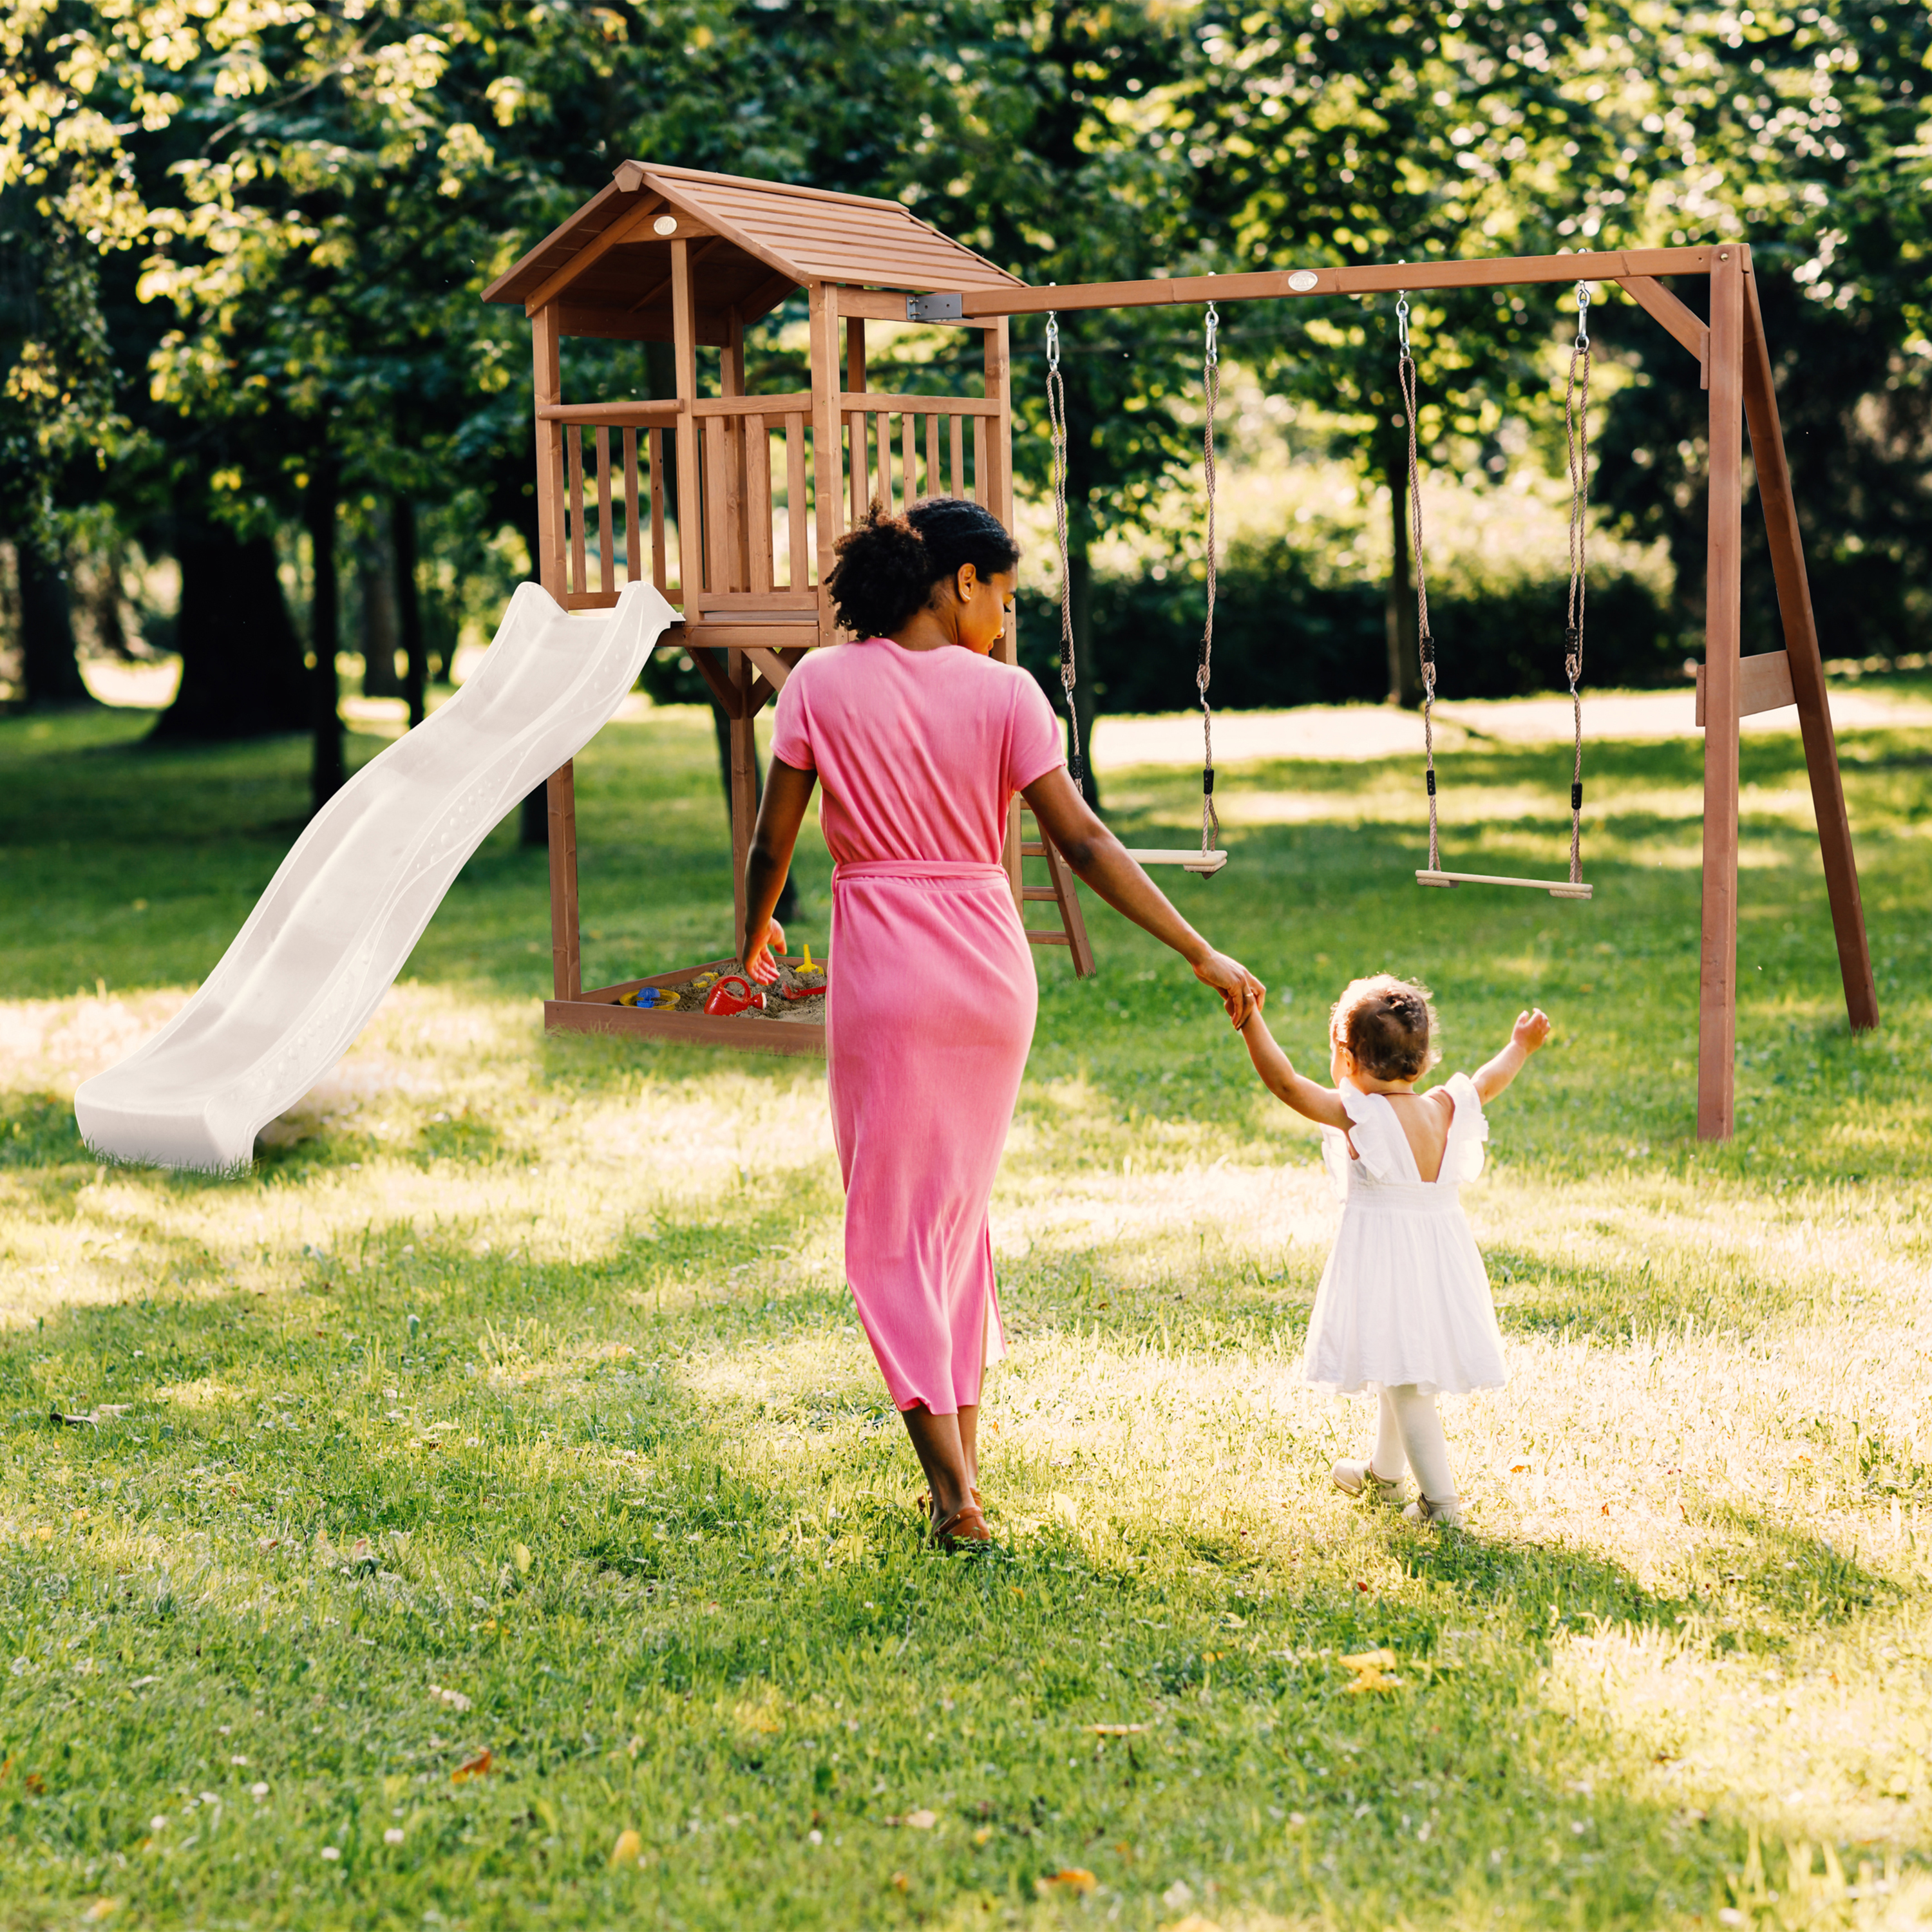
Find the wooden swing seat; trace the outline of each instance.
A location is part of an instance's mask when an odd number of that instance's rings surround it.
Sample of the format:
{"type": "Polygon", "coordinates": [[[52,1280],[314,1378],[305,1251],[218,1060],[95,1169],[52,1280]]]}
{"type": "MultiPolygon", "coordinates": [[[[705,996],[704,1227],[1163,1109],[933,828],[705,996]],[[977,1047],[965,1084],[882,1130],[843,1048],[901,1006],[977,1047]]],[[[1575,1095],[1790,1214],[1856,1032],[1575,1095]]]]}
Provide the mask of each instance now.
{"type": "Polygon", "coordinates": [[[1504,876],[1471,874],[1420,869],[1414,874],[1418,885],[1449,890],[1463,884],[1496,886],[1546,891],[1553,898],[1586,901],[1593,896],[1593,887],[1588,884],[1573,884],[1568,880],[1552,881],[1504,876]]]}
{"type": "Polygon", "coordinates": [[[1126,848],[1126,855],[1142,866],[1160,865],[1178,865],[1202,877],[1212,877],[1227,864],[1229,855],[1224,849],[1212,849],[1204,853],[1196,848],[1126,848]]]}

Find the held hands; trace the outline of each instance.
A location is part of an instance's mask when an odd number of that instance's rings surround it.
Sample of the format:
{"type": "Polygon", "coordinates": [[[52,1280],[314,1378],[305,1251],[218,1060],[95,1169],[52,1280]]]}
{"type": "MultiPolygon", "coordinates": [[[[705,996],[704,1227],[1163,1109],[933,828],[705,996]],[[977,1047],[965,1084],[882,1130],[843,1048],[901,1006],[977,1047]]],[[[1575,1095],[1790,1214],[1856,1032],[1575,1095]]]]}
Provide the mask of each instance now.
{"type": "Polygon", "coordinates": [[[1236,960],[1218,952],[1212,952],[1192,968],[1197,978],[1220,994],[1233,1026],[1238,1030],[1262,1007],[1266,997],[1266,987],[1236,960]]]}
{"type": "Polygon", "coordinates": [[[762,935],[744,947],[741,962],[744,972],[756,985],[767,986],[775,983],[778,977],[778,970],[770,956],[770,949],[775,946],[782,956],[786,947],[785,934],[781,924],[776,919],[767,920],[762,935]]]}
{"type": "Polygon", "coordinates": [[[1546,1015],[1540,1009],[1520,1012],[1512,1030],[1511,1043],[1527,1054],[1533,1053],[1546,1043],[1552,1031],[1552,1024],[1546,1015]]]}

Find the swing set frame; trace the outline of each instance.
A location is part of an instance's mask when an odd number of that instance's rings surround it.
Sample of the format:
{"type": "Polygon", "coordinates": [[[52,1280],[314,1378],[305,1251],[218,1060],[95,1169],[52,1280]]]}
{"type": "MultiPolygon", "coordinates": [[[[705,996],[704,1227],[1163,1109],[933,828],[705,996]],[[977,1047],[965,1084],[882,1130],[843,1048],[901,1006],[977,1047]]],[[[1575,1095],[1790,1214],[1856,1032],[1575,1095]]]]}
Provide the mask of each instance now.
{"type": "MultiPolygon", "coordinates": [[[[1858,875],[1802,539],[1749,247],[1720,245],[1313,268],[964,292],[959,312],[968,320],[1088,309],[1366,295],[1556,283],[1612,284],[1623,290],[1697,362],[1709,406],[1706,658],[1697,678],[1696,720],[1705,731],[1696,1129],[1700,1140],[1728,1139],[1735,1130],[1740,722],[1744,716],[1790,705],[1798,710],[1849,1022],[1856,1032],[1876,1027],[1878,1008],[1858,875]],[[1786,647],[1742,656],[1742,574],[1744,438],[1748,430],[1786,647]],[[1708,322],[1665,287],[1662,278],[1696,277],[1708,284],[1708,322]]],[[[1498,886],[1546,883],[1497,878],[1498,886]]]]}
{"type": "MultiPolygon", "coordinates": [[[[490,285],[485,300],[520,304],[532,327],[539,570],[543,586],[569,610],[608,608],[626,582],[648,577],[681,612],[665,648],[688,652],[728,717],[736,924],[742,925],[745,861],[757,810],[754,720],[806,650],[840,641],[823,574],[838,535],[873,500],[892,507],[941,489],[970,496],[1012,523],[1010,317],[1084,310],[1576,282],[1619,286],[1697,361],[1710,404],[1706,656],[1697,692],[1697,721],[1705,729],[1697,1133],[1712,1140],[1733,1132],[1741,717],[1790,704],[1798,710],[1848,1012],[1855,1030],[1877,1024],[1876,999],[1825,678],[1749,249],[1742,244],[1335,267],[1030,288],[891,202],[627,160],[606,187],[490,285]],[[866,321],[946,325],[983,344],[982,395],[878,393],[866,388],[866,321]],[[676,368],[675,395],[566,402],[559,345],[573,336],[667,342],[676,368]],[[1741,657],[1743,432],[1748,424],[1786,648],[1741,657]],[[781,394],[746,394],[744,330],[799,290],[809,298],[810,388],[781,394]],[[1663,278],[1702,278],[1710,290],[1707,322],[1664,286],[1663,278]],[[718,354],[716,392],[699,381],[700,346],[718,354]]],[[[623,1005],[626,994],[692,979],[703,967],[598,988],[582,986],[574,767],[566,764],[548,782],[554,997],[544,1003],[547,1027],[786,1052],[823,1052],[823,1027],[726,1021],[623,1005]]],[[[1095,967],[1070,870],[1042,834],[1028,838],[1018,801],[1010,808],[1004,856],[1017,910],[1051,901],[1054,924],[1028,931],[1033,944],[1065,946],[1082,977],[1095,967]],[[1045,862],[1048,884],[1026,884],[1024,860],[1045,862]]],[[[1202,866],[1200,854],[1160,852],[1147,859],[1202,866]]],[[[998,655],[1016,661],[1010,623],[998,655]]]]}

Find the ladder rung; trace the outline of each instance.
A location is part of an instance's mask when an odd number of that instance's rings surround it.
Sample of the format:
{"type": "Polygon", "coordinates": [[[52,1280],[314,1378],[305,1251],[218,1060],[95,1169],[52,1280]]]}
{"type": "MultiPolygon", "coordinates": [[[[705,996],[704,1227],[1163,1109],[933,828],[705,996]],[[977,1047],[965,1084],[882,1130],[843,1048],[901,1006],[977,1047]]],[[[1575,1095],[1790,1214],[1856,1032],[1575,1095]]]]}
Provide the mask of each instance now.
{"type": "Polygon", "coordinates": [[[1030,943],[1036,945],[1070,946],[1071,942],[1067,934],[1063,932],[1027,929],[1026,936],[1030,943]]]}
{"type": "Polygon", "coordinates": [[[1028,901],[1049,902],[1058,902],[1058,892],[1052,887],[1024,886],[1022,890],[1022,898],[1028,901]]]}
{"type": "Polygon", "coordinates": [[[1046,849],[1043,843],[1023,841],[1020,848],[1022,857],[1044,857],[1046,854],[1046,849]]]}

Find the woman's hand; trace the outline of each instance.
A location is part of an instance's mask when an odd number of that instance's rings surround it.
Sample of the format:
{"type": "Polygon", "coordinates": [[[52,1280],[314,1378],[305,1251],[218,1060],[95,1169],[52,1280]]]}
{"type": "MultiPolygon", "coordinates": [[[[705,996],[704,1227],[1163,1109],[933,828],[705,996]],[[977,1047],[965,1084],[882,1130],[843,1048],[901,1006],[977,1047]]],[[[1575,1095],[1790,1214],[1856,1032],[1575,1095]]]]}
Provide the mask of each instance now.
{"type": "Polygon", "coordinates": [[[770,956],[770,949],[775,946],[782,956],[786,946],[784,931],[776,919],[766,919],[761,934],[744,946],[740,962],[745,974],[757,984],[766,986],[776,982],[778,977],[778,968],[770,956]]]}
{"type": "Polygon", "coordinates": [[[1239,962],[1220,952],[1211,951],[1192,968],[1198,979],[1220,993],[1233,1026],[1238,1030],[1264,1005],[1267,988],[1239,962]]]}

